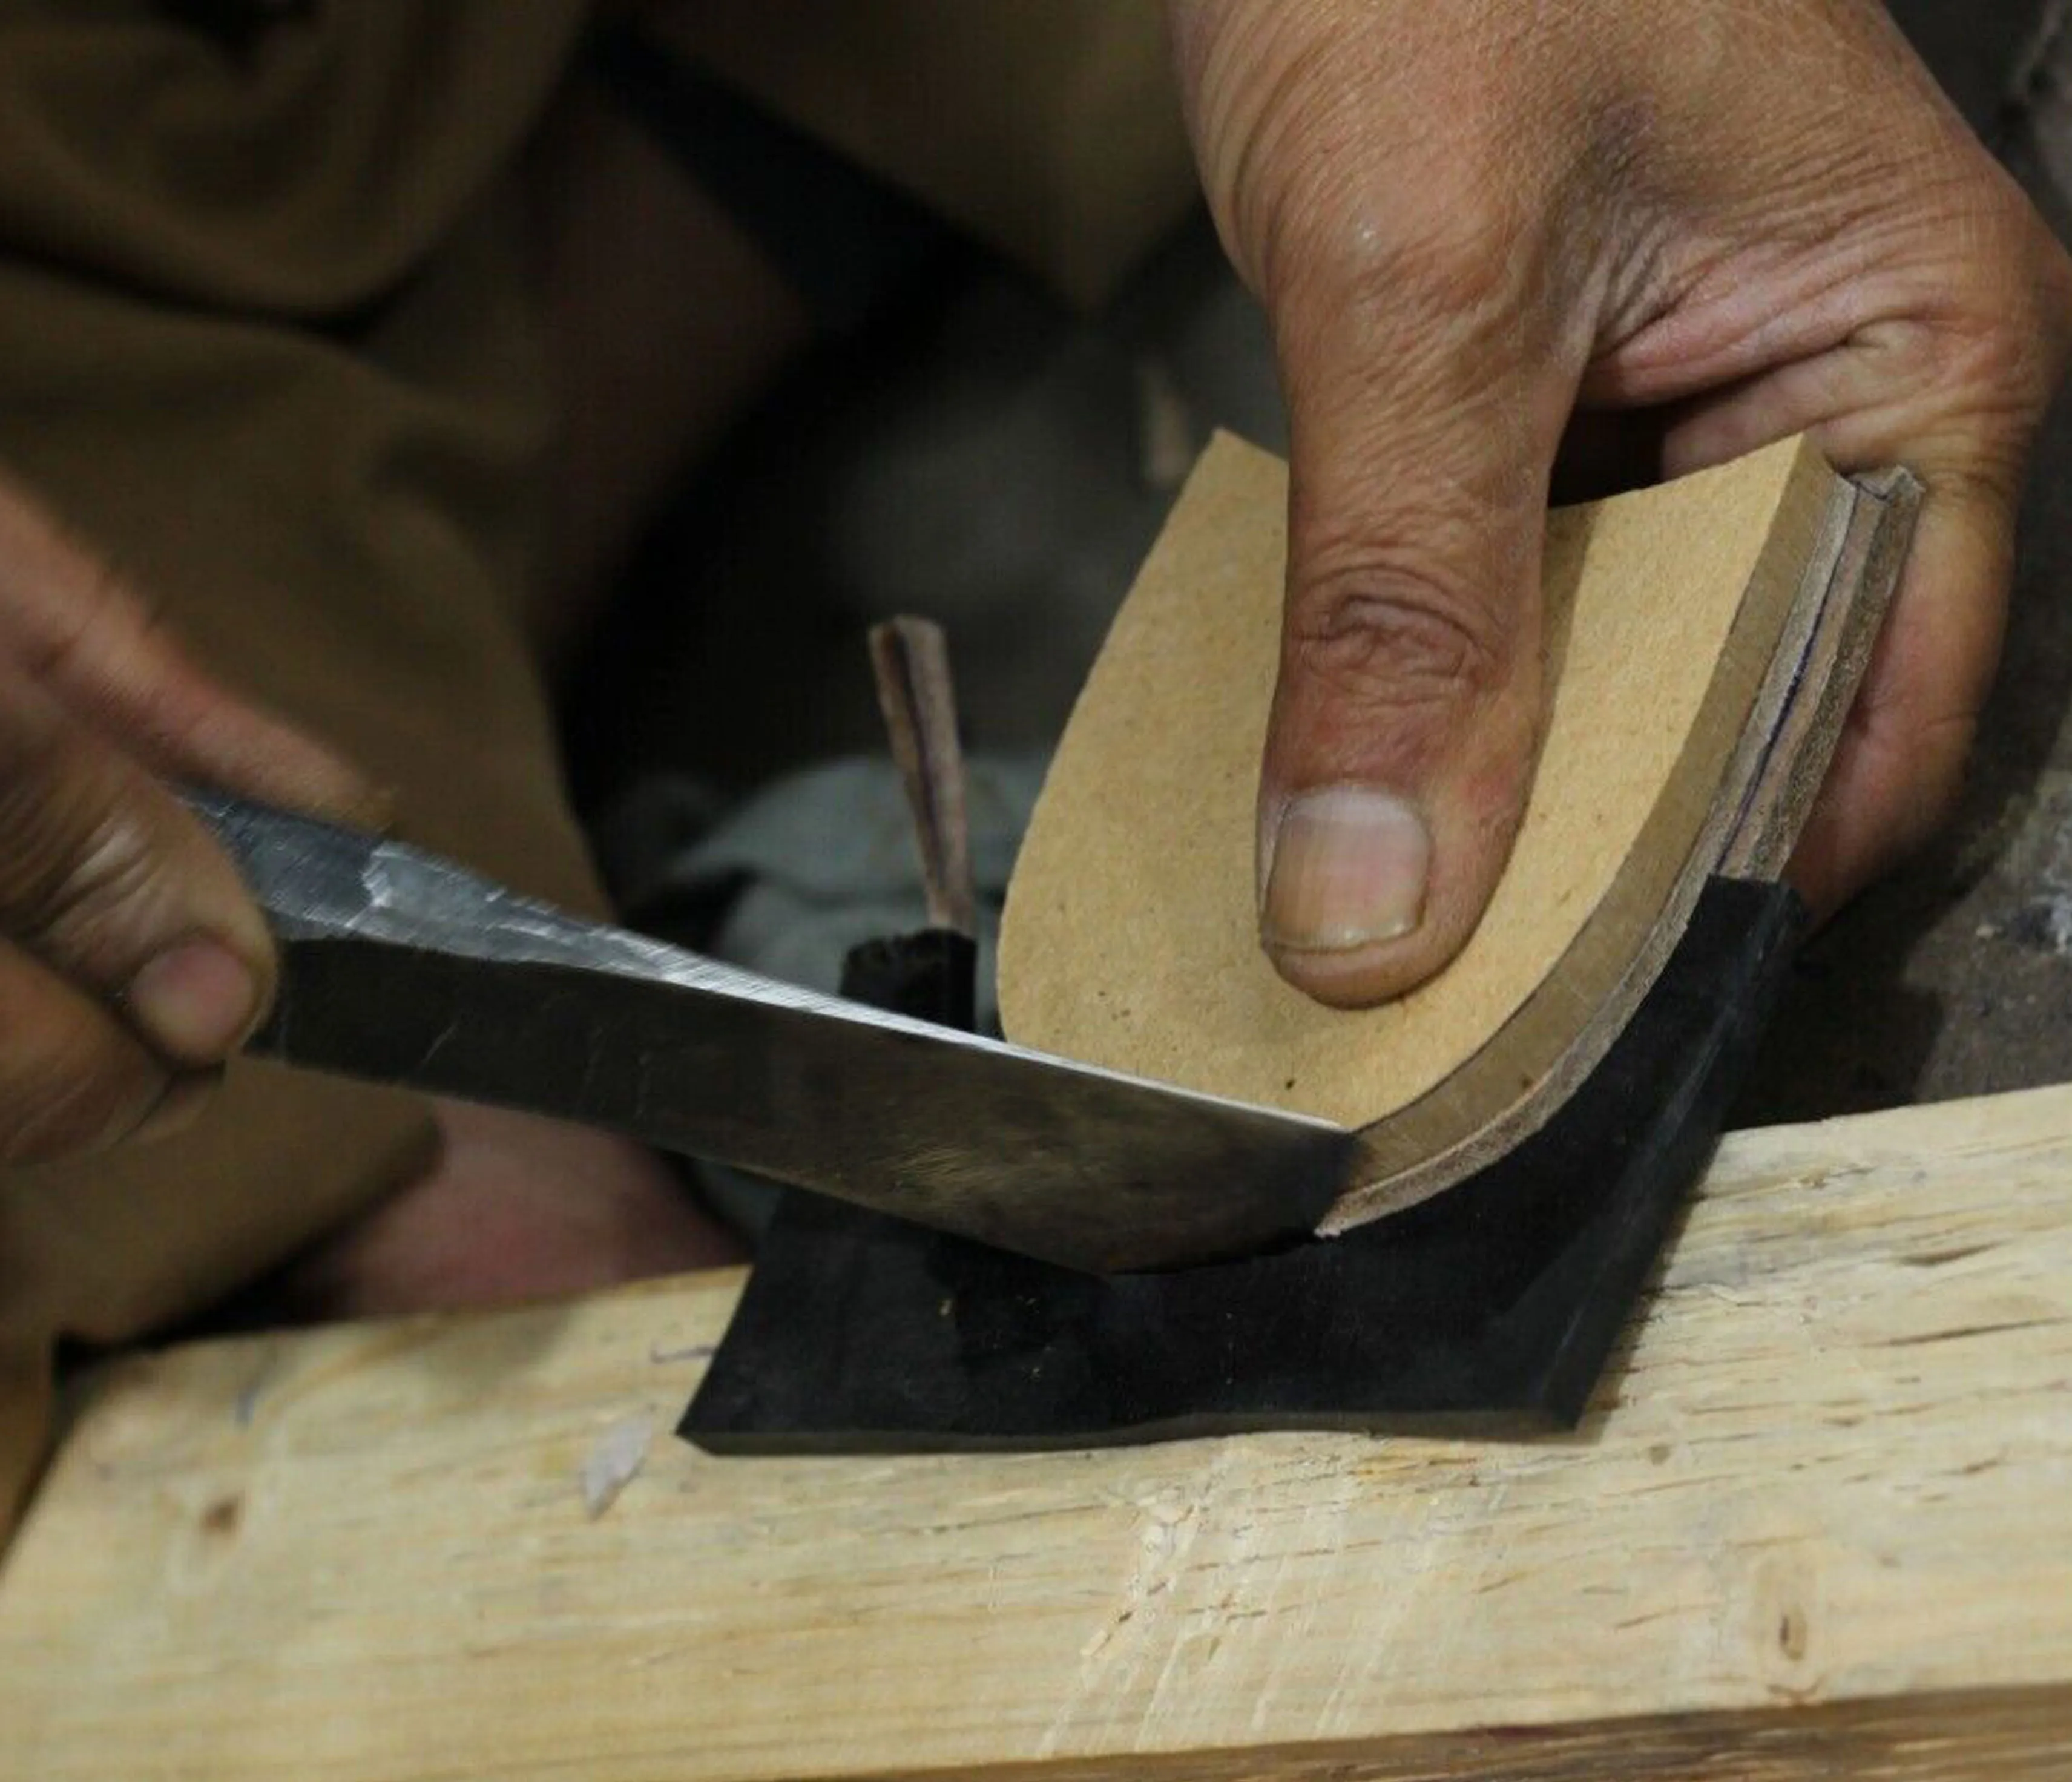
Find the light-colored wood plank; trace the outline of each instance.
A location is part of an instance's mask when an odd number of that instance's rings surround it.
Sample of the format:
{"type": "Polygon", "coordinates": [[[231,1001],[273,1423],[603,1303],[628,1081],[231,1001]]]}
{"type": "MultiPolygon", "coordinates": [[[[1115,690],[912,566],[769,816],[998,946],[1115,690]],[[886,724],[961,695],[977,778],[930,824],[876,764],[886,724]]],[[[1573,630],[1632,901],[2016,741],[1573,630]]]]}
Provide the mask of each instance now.
{"type": "Polygon", "coordinates": [[[1334,1778],[2072,1775],[2072,1088],[1732,1138],[1723,1150],[1622,1363],[1579,1434],[1536,1442],[1260,1435],[1086,1455],[742,1460],[703,1457],[667,1435],[735,1295],[732,1277],[664,1283],[561,1308],[201,1345],[116,1367],[89,1401],[0,1579],[0,1774],[42,1779],[755,1778],[884,1775],[1334,1778]],[[601,1515],[586,1511],[582,1463],[632,1419],[655,1425],[643,1467],[601,1515]]]}

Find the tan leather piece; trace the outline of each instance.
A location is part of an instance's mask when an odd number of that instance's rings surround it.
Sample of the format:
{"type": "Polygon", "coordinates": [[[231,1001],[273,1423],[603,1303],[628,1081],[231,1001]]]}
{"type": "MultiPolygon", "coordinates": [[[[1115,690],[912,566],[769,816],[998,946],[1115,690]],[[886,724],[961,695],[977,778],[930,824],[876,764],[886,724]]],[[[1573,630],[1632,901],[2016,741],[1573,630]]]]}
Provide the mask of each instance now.
{"type": "Polygon", "coordinates": [[[1056,755],[1010,887],[1000,956],[1003,1021],[1015,1041],[1244,1101],[1293,1109],[1362,1130],[1366,1155],[1359,1185],[1339,1201],[1334,1226],[1391,1211],[1460,1179],[1550,1080],[1586,1067],[1601,1011],[1629,1009],[1701,880],[1729,843],[1742,791],[1754,784],[1843,555],[1844,520],[1860,497],[1806,446],[1790,442],[1684,481],[1551,517],[1545,569],[1550,706],[1536,783],[1511,862],[1484,920],[1454,964],[1396,1003],[1355,1013],[1325,1009],[1285,984],[1257,947],[1254,902],[1254,795],[1276,666],[1285,537],[1284,469],[1268,456],[1226,437],[1208,450],[1116,622],[1056,755]]]}

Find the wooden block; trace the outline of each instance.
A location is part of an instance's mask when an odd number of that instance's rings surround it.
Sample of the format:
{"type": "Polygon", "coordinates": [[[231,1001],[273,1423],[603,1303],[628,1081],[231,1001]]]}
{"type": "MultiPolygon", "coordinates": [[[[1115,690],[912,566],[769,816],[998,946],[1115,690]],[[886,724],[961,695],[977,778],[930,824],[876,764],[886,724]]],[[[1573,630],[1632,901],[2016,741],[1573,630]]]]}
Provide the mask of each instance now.
{"type": "Polygon", "coordinates": [[[208,1343],[117,1365],[91,1394],[0,1579],[0,1775],[128,1782],[424,1782],[466,1776],[697,1782],[843,1776],[1268,1779],[1794,1779],[2072,1776],[2072,1087],[1731,1138],[1623,1357],[1575,1436],[1528,1442],[1265,1435],[1100,1453],[739,1461],[705,1457],[666,1435],[734,1302],[735,1276],[694,1278],[531,1311],[208,1343]],[[607,1486],[631,1460],[639,1469],[596,1516],[584,1491],[607,1486]]]}
{"type": "Polygon", "coordinates": [[[1709,873],[1777,873],[1819,780],[1901,557],[1912,495],[1906,478],[1867,487],[1839,478],[1807,444],[1790,441],[1681,482],[1551,515],[1544,565],[1550,707],[1536,783],[1511,862],[1484,921],[1456,962],[1428,985],[1386,1007],[1353,1013],[1322,1008],[1281,981],[1256,946],[1253,799],[1278,654],[1286,478],[1276,460],[1226,437],[1207,453],[1113,627],[1059,749],[1016,868],[1001,938],[1001,1005],[1009,1037],[1042,1049],[1249,1102],[1288,1107],[1363,1130],[1361,1174],[1330,1222],[1337,1229],[1408,1205],[1458,1180],[1540,1126],[1597,1060],[1655,979],[1709,873]]]}

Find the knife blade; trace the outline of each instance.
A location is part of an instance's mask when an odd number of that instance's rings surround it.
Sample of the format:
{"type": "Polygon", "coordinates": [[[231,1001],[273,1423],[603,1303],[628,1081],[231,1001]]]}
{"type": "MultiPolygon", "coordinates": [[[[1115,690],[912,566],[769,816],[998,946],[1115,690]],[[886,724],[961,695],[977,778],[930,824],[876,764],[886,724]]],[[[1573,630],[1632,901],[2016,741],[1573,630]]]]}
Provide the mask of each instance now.
{"type": "Polygon", "coordinates": [[[1309,1237],[1346,1183],[1355,1156],[1353,1135],[1330,1123],[1197,1093],[932,1025],[780,983],[635,933],[582,920],[417,848],[211,792],[183,793],[238,865],[278,940],[282,974],[274,1008],[247,1050],[293,1065],[552,1115],[619,1131],[660,1148],[715,1160],[1061,1265],[1100,1274],[1178,1267],[1272,1249],[1309,1237]]]}

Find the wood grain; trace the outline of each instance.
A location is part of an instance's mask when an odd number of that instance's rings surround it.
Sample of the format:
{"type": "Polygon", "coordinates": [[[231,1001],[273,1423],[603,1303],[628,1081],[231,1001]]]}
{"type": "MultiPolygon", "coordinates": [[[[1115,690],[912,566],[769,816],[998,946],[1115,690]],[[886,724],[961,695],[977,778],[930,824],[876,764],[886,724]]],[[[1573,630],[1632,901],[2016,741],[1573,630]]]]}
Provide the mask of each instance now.
{"type": "Polygon", "coordinates": [[[1282,1435],[1061,1455],[720,1461],[657,1434],[616,1501],[593,1519],[583,1502],[583,1460],[635,1419],[664,1431],[693,1387],[738,1289],[732,1276],[693,1279],[533,1311],[204,1344],[117,1365],[92,1393],[0,1578],[0,1774],[46,1780],[615,1778],[639,1782],[874,1776],[1359,1779],[2023,1776],[2072,1775],[2072,1087],[1730,1138],[1593,1410],[1574,1437],[1519,1442],[1282,1435]]]}

